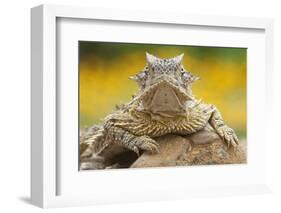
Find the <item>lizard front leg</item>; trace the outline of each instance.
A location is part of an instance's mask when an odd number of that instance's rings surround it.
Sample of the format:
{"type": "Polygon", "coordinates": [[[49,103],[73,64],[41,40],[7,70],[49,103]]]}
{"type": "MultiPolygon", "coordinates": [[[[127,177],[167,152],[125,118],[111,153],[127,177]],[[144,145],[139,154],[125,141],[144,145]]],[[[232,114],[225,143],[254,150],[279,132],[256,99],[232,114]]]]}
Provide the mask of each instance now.
{"type": "Polygon", "coordinates": [[[140,150],[148,151],[152,153],[159,153],[159,146],[157,142],[151,138],[145,135],[141,136],[137,136],[119,127],[114,126],[114,123],[111,122],[107,122],[104,127],[106,131],[106,135],[107,139],[115,143],[128,149],[133,151],[139,155],[140,154],[140,150]]]}
{"type": "Polygon", "coordinates": [[[213,110],[212,114],[210,118],[209,122],[211,125],[222,139],[226,142],[228,146],[230,145],[234,146],[234,147],[238,145],[239,141],[233,129],[232,129],[225,124],[223,119],[220,113],[216,107],[214,106],[212,106],[213,110]]]}

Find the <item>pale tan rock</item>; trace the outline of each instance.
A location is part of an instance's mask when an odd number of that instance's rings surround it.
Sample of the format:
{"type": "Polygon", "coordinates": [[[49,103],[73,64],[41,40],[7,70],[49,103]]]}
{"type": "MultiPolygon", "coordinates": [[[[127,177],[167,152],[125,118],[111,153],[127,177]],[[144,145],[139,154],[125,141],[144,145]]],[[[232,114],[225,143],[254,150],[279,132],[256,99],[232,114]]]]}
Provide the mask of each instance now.
{"type": "Polygon", "coordinates": [[[195,133],[185,137],[193,142],[193,144],[207,144],[209,143],[221,141],[221,140],[217,133],[216,134],[213,130],[206,128],[204,129],[199,131],[195,133]]]}
{"type": "Polygon", "coordinates": [[[233,148],[234,147],[228,148],[224,142],[217,140],[216,141],[206,144],[197,144],[193,146],[192,151],[185,153],[182,157],[177,163],[177,165],[203,165],[226,164],[237,164],[246,163],[246,142],[245,140],[241,140],[239,145],[237,147],[233,148]]]}
{"type": "Polygon", "coordinates": [[[203,130],[189,136],[184,136],[168,135],[160,137],[156,139],[160,146],[160,153],[158,154],[152,155],[148,153],[144,153],[132,164],[131,168],[157,167],[174,166],[208,165],[221,164],[237,164],[246,163],[246,140],[241,140],[239,145],[235,148],[228,148],[226,144],[221,140],[217,134],[211,131],[203,130]]]}
{"type": "Polygon", "coordinates": [[[227,146],[213,130],[207,127],[203,130],[197,132],[191,135],[187,136],[172,135],[172,134],[159,137],[155,139],[159,144],[160,148],[160,154],[150,154],[146,151],[138,157],[134,152],[123,149],[125,148],[111,146],[110,149],[106,149],[99,154],[99,158],[94,156],[87,160],[81,159],[80,170],[97,169],[135,168],[156,167],[181,166],[208,165],[223,164],[237,164],[246,163],[246,140],[241,140],[237,148],[228,148],[227,146]],[[101,160],[103,159],[108,159],[105,161],[101,160]]]}
{"type": "Polygon", "coordinates": [[[191,142],[187,139],[180,136],[174,135],[166,135],[156,139],[160,146],[160,150],[159,148],[160,153],[158,154],[150,154],[146,152],[141,155],[133,164],[130,168],[152,167],[172,166],[176,166],[177,164],[177,159],[181,158],[191,147],[191,142]]]}

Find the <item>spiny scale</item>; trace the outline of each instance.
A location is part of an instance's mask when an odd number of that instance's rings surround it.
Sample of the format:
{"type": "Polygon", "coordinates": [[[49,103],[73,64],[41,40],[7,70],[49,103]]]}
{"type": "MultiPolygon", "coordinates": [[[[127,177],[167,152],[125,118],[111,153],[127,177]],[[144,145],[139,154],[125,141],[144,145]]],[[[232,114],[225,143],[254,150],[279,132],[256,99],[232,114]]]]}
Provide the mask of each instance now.
{"type": "MultiPolygon", "coordinates": [[[[166,121],[159,121],[145,118],[145,116],[140,118],[140,116],[132,117],[128,116],[126,121],[124,117],[120,120],[115,121],[115,126],[119,127],[127,131],[128,131],[137,136],[146,135],[151,137],[155,137],[170,133],[184,133],[189,134],[199,130],[203,128],[206,124],[210,117],[210,113],[202,113],[203,108],[205,110],[206,106],[197,105],[197,107],[193,107],[191,112],[189,113],[190,115],[186,118],[179,117],[181,118],[170,119],[166,121]],[[134,120],[134,122],[131,121],[134,120]]],[[[134,115],[136,115],[135,113],[134,111],[134,115]]]]}

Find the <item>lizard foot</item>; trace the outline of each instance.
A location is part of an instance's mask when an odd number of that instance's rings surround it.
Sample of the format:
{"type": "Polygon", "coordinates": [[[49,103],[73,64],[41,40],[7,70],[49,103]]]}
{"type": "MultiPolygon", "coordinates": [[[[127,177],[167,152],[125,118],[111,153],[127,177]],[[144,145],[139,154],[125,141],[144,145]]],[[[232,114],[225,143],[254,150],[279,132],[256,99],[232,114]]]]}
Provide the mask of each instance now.
{"type": "Polygon", "coordinates": [[[147,136],[139,136],[141,137],[136,137],[132,142],[132,150],[138,154],[139,156],[140,150],[142,150],[147,151],[153,154],[155,153],[159,153],[159,145],[156,141],[151,138],[147,136]]]}
{"type": "Polygon", "coordinates": [[[228,148],[231,144],[234,147],[236,147],[239,143],[238,137],[236,135],[234,131],[234,130],[229,127],[225,125],[223,126],[218,128],[217,131],[217,132],[221,138],[222,138],[225,143],[226,141],[228,148]]]}

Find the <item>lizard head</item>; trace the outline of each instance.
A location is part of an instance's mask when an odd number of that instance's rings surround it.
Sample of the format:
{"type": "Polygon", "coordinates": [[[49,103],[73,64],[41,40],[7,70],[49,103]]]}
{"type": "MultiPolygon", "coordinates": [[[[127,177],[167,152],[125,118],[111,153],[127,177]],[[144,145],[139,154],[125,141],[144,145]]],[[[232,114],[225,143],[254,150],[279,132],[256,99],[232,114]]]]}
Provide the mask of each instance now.
{"type": "Polygon", "coordinates": [[[184,114],[186,109],[185,105],[186,101],[194,99],[191,90],[191,85],[194,81],[199,79],[186,70],[185,70],[182,64],[183,54],[180,55],[173,58],[158,58],[148,53],[146,53],[147,64],[144,69],[132,78],[137,81],[139,85],[140,91],[137,97],[142,103],[143,109],[152,113],[170,117],[179,114],[184,114]]]}

